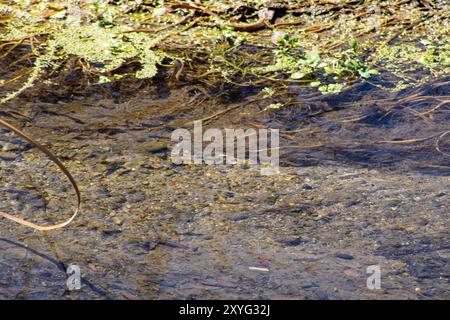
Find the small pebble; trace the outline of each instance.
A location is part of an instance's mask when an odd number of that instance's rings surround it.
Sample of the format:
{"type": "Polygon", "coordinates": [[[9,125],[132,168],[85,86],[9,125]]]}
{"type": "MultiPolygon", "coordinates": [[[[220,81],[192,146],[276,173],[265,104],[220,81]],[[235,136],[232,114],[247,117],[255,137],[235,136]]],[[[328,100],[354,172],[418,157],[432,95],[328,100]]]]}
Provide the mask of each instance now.
{"type": "Polygon", "coordinates": [[[355,258],[352,255],[343,253],[337,253],[335,256],[335,257],[347,260],[351,260],[355,258]]]}
{"type": "Polygon", "coordinates": [[[114,223],[118,225],[122,225],[123,224],[123,220],[121,220],[121,219],[117,217],[113,217],[113,219],[114,223]]]}

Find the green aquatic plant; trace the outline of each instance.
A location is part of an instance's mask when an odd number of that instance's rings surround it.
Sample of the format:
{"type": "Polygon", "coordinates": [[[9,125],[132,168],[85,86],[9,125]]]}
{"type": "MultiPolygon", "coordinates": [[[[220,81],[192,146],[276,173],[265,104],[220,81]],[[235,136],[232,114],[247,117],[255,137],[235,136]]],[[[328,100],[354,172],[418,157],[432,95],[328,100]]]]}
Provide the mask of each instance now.
{"type": "Polygon", "coordinates": [[[82,59],[86,62],[96,71],[102,74],[106,74],[113,71],[122,66],[125,62],[135,58],[140,62],[141,68],[136,71],[135,76],[141,79],[153,77],[157,72],[157,64],[161,63],[165,56],[163,53],[151,50],[157,42],[146,34],[138,33],[121,33],[125,30],[123,27],[115,28],[116,27],[107,28],[103,27],[99,24],[92,24],[64,30],[55,35],[49,42],[58,50],[58,58],[63,59],[72,56],[82,59]]]}
{"type": "Polygon", "coordinates": [[[443,2],[436,2],[433,7],[423,8],[415,2],[394,4],[395,10],[382,5],[376,14],[369,9],[379,1],[369,0],[357,4],[346,2],[346,11],[338,15],[332,13],[343,4],[328,2],[315,2],[299,4],[282,1],[269,5],[264,1],[251,1],[235,4],[224,1],[171,2],[157,1],[100,1],[56,3],[43,1],[10,1],[8,5],[0,5],[0,38],[2,54],[9,55],[16,47],[29,46],[33,54],[26,59],[35,61],[35,69],[25,87],[29,87],[39,73],[38,59],[52,62],[54,66],[47,66],[46,70],[64,66],[52,75],[71,71],[67,61],[77,60],[83,65],[82,70],[89,80],[85,83],[105,83],[125,78],[150,79],[162,68],[175,67],[176,79],[189,72],[189,79],[206,77],[213,87],[221,81],[235,85],[250,85],[255,82],[270,86],[273,81],[315,88],[324,93],[335,93],[358,81],[367,81],[390,90],[397,90],[448,74],[449,58],[448,23],[443,2]],[[255,28],[249,28],[264,13],[267,18],[255,28]],[[413,74],[424,71],[419,77],[413,74]],[[380,22],[374,28],[373,21],[380,22]],[[403,15],[395,14],[399,9],[403,15]]]}
{"type": "Polygon", "coordinates": [[[8,93],[7,95],[0,99],[0,105],[1,105],[10,100],[11,100],[23,92],[27,89],[32,87],[34,84],[46,70],[54,70],[58,65],[58,59],[56,56],[56,48],[53,43],[49,43],[45,46],[46,48],[46,54],[39,55],[34,62],[34,65],[30,74],[27,79],[20,88],[14,91],[8,93]]]}
{"type": "MultiPolygon", "coordinates": [[[[358,47],[358,43],[356,39],[352,39],[349,43],[350,49],[344,52],[341,59],[345,59],[343,64],[345,68],[344,69],[357,74],[361,77],[366,79],[370,78],[374,75],[378,75],[379,73],[377,70],[372,68],[368,65],[363,62],[358,56],[357,51],[358,47]]],[[[339,71],[342,72],[342,70],[339,71]]]]}
{"type": "MultiPolygon", "coordinates": [[[[148,79],[153,77],[158,73],[157,65],[169,56],[160,51],[153,50],[159,39],[144,33],[126,33],[127,28],[110,26],[106,27],[100,23],[93,23],[80,26],[62,27],[60,23],[53,25],[61,29],[49,36],[47,41],[37,46],[33,51],[35,59],[31,74],[21,88],[0,99],[0,103],[4,103],[31,87],[45,70],[50,73],[70,58],[81,59],[86,66],[89,72],[98,76],[98,83],[105,83],[121,77],[115,71],[129,61],[134,59],[140,63],[140,67],[134,73],[134,77],[140,79],[148,79]]],[[[18,31],[18,25],[9,25],[8,32],[2,35],[3,40],[23,38],[24,34],[18,31]]]]}
{"type": "Polygon", "coordinates": [[[358,54],[358,42],[353,38],[349,43],[350,48],[334,55],[326,55],[322,58],[322,54],[318,49],[313,47],[309,51],[302,48],[299,39],[285,34],[282,38],[277,41],[277,47],[274,51],[275,63],[269,66],[256,68],[255,71],[264,73],[273,72],[280,72],[285,74],[289,74],[289,79],[295,81],[306,84],[312,87],[316,87],[324,94],[335,94],[341,92],[349,82],[353,82],[355,78],[368,79],[380,73],[376,69],[370,66],[361,59],[358,54]]]}
{"type": "Polygon", "coordinates": [[[446,37],[439,39],[422,39],[418,42],[411,42],[387,45],[383,45],[377,48],[371,56],[372,59],[380,61],[385,73],[391,74],[397,78],[397,82],[389,88],[382,86],[383,88],[397,91],[413,85],[417,85],[425,83],[431,79],[442,77],[449,74],[450,68],[450,40],[446,37]],[[420,73],[420,78],[416,76],[420,73]]]}
{"type": "Polygon", "coordinates": [[[272,88],[268,87],[264,87],[266,88],[263,88],[261,92],[262,92],[263,96],[263,97],[267,98],[272,97],[275,93],[275,92],[272,88]]]}

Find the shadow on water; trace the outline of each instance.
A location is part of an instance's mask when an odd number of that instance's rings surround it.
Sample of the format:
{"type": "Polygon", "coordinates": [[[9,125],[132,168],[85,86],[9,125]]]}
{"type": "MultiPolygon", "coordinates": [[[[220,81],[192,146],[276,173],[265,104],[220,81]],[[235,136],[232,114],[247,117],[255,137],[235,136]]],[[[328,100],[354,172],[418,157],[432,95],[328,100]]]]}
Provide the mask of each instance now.
{"type": "Polygon", "coordinates": [[[405,90],[397,94],[384,91],[366,83],[361,84],[340,94],[303,100],[302,96],[307,95],[303,89],[292,88],[291,93],[298,102],[290,103],[287,107],[263,113],[258,113],[258,117],[252,117],[251,121],[260,123],[269,128],[279,128],[282,138],[280,144],[280,161],[283,166],[313,166],[323,164],[332,164],[370,168],[406,171],[417,171],[425,174],[450,175],[450,146],[448,101],[450,92],[448,79],[432,85],[427,85],[420,88],[405,90]],[[447,101],[431,112],[442,101],[447,101]]]}
{"type": "MultiPolygon", "coordinates": [[[[15,251],[19,249],[23,249],[27,255],[31,253],[31,259],[33,259],[33,256],[39,257],[46,261],[51,263],[56,269],[50,268],[44,266],[45,270],[49,275],[48,277],[53,279],[58,278],[57,273],[65,274],[67,269],[68,265],[49,255],[50,254],[43,253],[28,246],[18,242],[5,238],[0,237],[0,242],[13,246],[15,251]]],[[[87,279],[83,277],[81,279],[81,283],[86,286],[99,297],[103,299],[113,299],[110,295],[87,279]]],[[[18,289],[22,290],[27,288],[30,284],[24,284],[20,286],[19,285],[18,289]]],[[[2,273],[5,271],[3,267],[2,273]]],[[[64,282],[61,286],[66,284],[64,282]]],[[[3,251],[6,248],[2,248],[3,251]]]]}

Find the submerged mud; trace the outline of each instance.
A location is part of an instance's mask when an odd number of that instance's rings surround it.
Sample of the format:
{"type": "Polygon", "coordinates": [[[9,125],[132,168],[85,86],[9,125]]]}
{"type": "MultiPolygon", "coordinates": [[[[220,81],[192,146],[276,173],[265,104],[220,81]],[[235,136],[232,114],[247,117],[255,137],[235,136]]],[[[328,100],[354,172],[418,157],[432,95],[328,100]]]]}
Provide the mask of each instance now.
{"type": "MultiPolygon", "coordinates": [[[[381,144],[374,146],[374,141],[414,138],[437,136],[448,128],[445,109],[433,124],[406,122],[403,112],[378,113],[366,103],[358,109],[355,96],[347,96],[353,108],[333,108],[346,104],[320,99],[315,102],[262,113],[263,106],[251,101],[232,102],[226,105],[211,100],[195,88],[166,92],[141,92],[139,97],[121,102],[102,99],[76,99],[70,102],[49,103],[24,101],[7,106],[5,113],[9,120],[47,145],[67,166],[78,181],[83,195],[83,213],[64,230],[40,234],[5,220],[0,220],[0,298],[46,299],[176,299],[240,298],[281,299],[449,299],[450,253],[448,214],[449,197],[448,156],[436,150],[436,139],[410,144],[381,144]],[[257,167],[242,165],[174,165],[170,158],[170,133],[177,127],[191,128],[194,119],[202,119],[209,127],[268,127],[282,129],[280,174],[263,177],[257,167]],[[80,265],[83,283],[81,291],[67,292],[65,270],[69,264],[80,265]],[[366,268],[377,264],[381,270],[381,290],[368,290],[366,268]],[[347,125],[336,121],[355,116],[356,111],[368,116],[347,125]]],[[[75,200],[70,187],[54,166],[36,150],[3,129],[0,136],[1,210],[41,223],[56,223],[69,216],[75,200]]]]}

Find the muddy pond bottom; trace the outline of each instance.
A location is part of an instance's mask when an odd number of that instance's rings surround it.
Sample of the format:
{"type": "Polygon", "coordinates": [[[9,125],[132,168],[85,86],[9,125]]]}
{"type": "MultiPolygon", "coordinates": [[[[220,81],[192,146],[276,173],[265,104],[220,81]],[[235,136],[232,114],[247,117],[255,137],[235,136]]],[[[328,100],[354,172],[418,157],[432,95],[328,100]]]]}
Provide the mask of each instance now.
{"type": "MultiPolygon", "coordinates": [[[[23,112],[33,113],[33,121],[26,126],[20,121],[14,122],[41,141],[46,141],[53,152],[61,158],[79,182],[83,197],[83,211],[67,228],[53,232],[39,233],[0,219],[0,298],[31,299],[399,299],[450,299],[450,247],[448,230],[449,180],[445,174],[354,166],[343,161],[306,166],[282,166],[278,175],[264,176],[253,166],[221,166],[173,165],[167,155],[167,132],[163,128],[159,134],[147,130],[169,120],[150,106],[136,110],[130,107],[99,104],[95,106],[23,105],[23,112]],[[82,290],[69,292],[66,285],[65,268],[72,263],[81,267],[82,290]],[[376,265],[380,268],[381,289],[369,289],[367,267],[376,265]],[[92,130],[96,123],[102,123],[102,130],[92,130]]],[[[53,223],[69,217],[74,200],[70,188],[51,163],[30,146],[3,129],[1,133],[0,174],[2,183],[1,210],[41,223],[53,223]]],[[[163,106],[158,101],[158,110],[164,110],[163,106]]]]}

